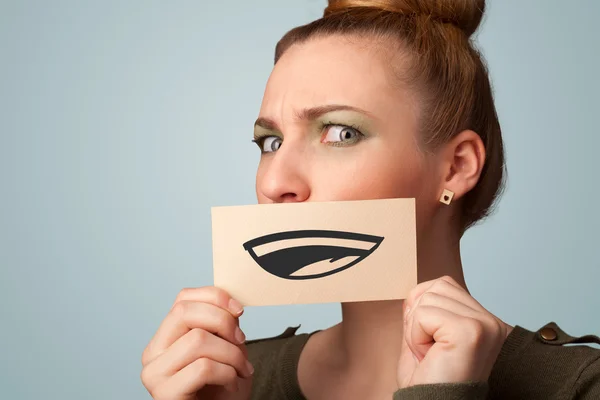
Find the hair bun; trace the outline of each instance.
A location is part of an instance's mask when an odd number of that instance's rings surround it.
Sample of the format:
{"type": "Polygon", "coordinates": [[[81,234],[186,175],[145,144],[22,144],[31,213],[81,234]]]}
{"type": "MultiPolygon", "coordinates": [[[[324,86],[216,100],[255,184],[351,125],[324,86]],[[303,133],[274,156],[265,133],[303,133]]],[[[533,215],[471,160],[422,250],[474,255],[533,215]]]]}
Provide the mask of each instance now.
{"type": "Polygon", "coordinates": [[[480,24],[484,13],[485,5],[485,0],[328,0],[328,6],[324,12],[324,16],[347,11],[352,8],[361,7],[375,8],[405,15],[409,15],[430,16],[432,19],[447,23],[451,23],[459,28],[469,37],[476,31],[480,24]]]}

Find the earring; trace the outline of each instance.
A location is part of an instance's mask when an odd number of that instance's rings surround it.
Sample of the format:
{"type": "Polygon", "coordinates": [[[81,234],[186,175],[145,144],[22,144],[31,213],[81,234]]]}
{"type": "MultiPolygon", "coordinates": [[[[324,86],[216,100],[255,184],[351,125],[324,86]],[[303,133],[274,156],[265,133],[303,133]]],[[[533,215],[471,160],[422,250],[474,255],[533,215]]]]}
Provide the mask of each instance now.
{"type": "Polygon", "coordinates": [[[454,194],[455,193],[449,190],[445,189],[444,190],[442,195],[440,198],[440,202],[445,203],[443,204],[449,205],[451,202],[453,198],[454,194]]]}

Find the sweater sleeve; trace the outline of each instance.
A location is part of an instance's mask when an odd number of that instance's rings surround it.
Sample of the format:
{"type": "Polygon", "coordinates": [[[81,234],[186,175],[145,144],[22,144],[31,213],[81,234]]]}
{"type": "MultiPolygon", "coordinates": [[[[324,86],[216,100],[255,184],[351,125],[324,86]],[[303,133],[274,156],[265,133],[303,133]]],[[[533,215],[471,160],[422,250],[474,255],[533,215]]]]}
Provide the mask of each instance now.
{"type": "Polygon", "coordinates": [[[467,383],[448,383],[440,384],[418,385],[413,386],[396,391],[393,396],[393,400],[485,400],[488,392],[488,384],[485,382],[469,382],[467,383]]]}

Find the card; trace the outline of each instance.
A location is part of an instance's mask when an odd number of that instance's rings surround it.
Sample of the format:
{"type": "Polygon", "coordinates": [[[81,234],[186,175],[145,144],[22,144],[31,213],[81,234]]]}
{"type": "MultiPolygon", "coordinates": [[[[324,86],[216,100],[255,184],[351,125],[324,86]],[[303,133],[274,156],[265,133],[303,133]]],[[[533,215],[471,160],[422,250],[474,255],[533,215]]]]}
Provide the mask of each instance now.
{"type": "Polygon", "coordinates": [[[223,289],[245,306],[345,302],[404,299],[417,282],[415,199],[404,198],[357,201],[288,203],[222,207],[212,207],[212,225],[214,285],[223,289]]]}

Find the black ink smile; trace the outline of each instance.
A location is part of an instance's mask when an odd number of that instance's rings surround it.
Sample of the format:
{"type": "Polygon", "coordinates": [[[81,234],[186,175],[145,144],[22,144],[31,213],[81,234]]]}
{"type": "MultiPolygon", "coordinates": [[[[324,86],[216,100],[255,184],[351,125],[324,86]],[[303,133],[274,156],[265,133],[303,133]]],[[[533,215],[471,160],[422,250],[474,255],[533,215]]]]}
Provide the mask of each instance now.
{"type": "Polygon", "coordinates": [[[270,273],[281,278],[294,280],[319,278],[334,274],[350,268],[363,260],[376,250],[384,239],[384,237],[348,232],[320,230],[299,230],[270,234],[247,241],[243,246],[261,268],[270,273]],[[255,251],[256,246],[292,239],[311,239],[314,238],[325,238],[350,240],[373,243],[369,249],[331,245],[307,245],[283,248],[258,256],[255,251]],[[307,275],[291,275],[307,266],[322,261],[328,260],[332,263],[346,257],[358,257],[347,264],[329,271],[307,275]]]}

